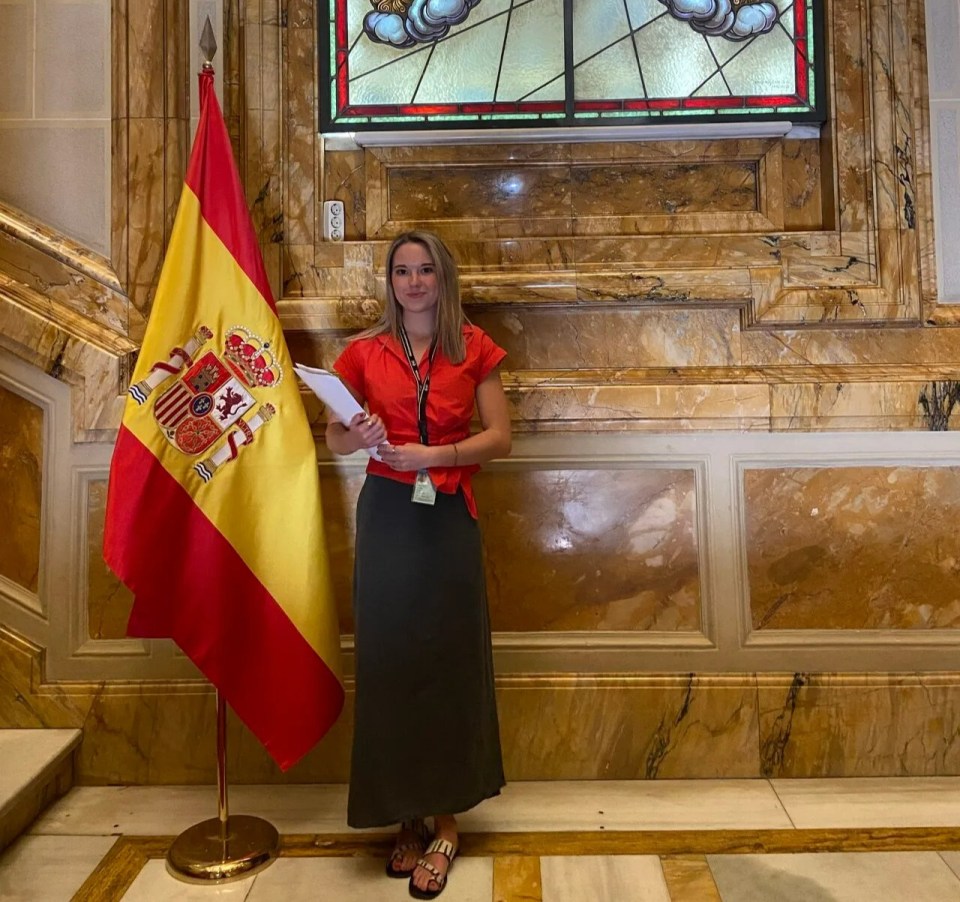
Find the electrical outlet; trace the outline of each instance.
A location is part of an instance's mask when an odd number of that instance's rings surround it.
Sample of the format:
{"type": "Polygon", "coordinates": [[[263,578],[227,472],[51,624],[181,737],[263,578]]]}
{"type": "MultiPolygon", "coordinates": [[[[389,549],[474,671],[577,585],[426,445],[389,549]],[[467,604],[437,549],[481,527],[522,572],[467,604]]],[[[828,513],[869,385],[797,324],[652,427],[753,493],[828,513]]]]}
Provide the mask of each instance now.
{"type": "Polygon", "coordinates": [[[323,202],[323,211],[322,234],[324,240],[338,242],[344,240],[344,206],[342,201],[336,200],[323,202]]]}

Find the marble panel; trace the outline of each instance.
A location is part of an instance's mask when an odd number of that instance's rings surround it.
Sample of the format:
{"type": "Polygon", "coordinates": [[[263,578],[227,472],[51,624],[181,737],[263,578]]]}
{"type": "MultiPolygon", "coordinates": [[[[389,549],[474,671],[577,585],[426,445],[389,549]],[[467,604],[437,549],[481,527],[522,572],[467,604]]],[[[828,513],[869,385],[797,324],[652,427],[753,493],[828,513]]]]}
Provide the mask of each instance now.
{"type": "Polygon", "coordinates": [[[753,629],[886,629],[909,630],[948,629],[960,627],[960,548],[956,533],[956,509],[960,501],[960,469],[949,467],[861,467],[749,469],[742,474],[745,509],[745,542],[753,629]]]}
{"type": "Polygon", "coordinates": [[[692,676],[688,680],[645,678],[606,682],[574,677],[549,684],[530,678],[503,678],[498,693],[500,723],[507,780],[550,779],[653,779],[697,775],[702,778],[755,776],[758,772],[756,692],[749,679],[711,680],[692,676]],[[703,755],[704,743],[709,743],[710,755],[703,755]]]}
{"type": "Polygon", "coordinates": [[[589,385],[549,385],[546,380],[526,375],[507,378],[506,382],[515,432],[526,431],[647,431],[720,430],[769,430],[771,420],[770,395],[775,386],[751,384],[691,383],[681,385],[611,384],[607,374],[596,373],[596,383],[589,385]]]}
{"type": "MultiPolygon", "coordinates": [[[[119,283],[125,288],[128,276],[128,243],[126,203],[120,203],[117,199],[126,198],[128,187],[128,170],[129,166],[128,145],[129,126],[126,118],[115,118],[111,124],[111,156],[110,179],[111,202],[110,217],[110,263],[119,283]]],[[[131,308],[128,299],[124,298],[125,313],[131,308]]]]}
{"type": "Polygon", "coordinates": [[[88,876],[116,841],[115,835],[62,837],[23,836],[0,857],[0,897],[7,902],[36,902],[41,898],[45,902],[69,902],[88,876]]]}
{"type": "Polygon", "coordinates": [[[710,855],[708,860],[724,902],[762,902],[774,898],[783,902],[842,899],[846,902],[915,902],[919,899],[929,902],[950,902],[960,895],[960,882],[935,852],[876,852],[870,853],[771,854],[759,855],[710,855]]]}
{"type": "Polygon", "coordinates": [[[324,163],[323,180],[323,200],[338,199],[344,203],[345,224],[344,235],[346,241],[363,240],[366,236],[366,193],[364,189],[364,160],[363,151],[326,151],[323,156],[324,163]]]}
{"type": "Polygon", "coordinates": [[[126,637],[126,627],[133,604],[133,595],[107,566],[103,558],[103,534],[107,492],[107,481],[95,481],[88,484],[87,505],[87,537],[86,550],[88,635],[90,639],[120,639],[126,637]]]}
{"type": "Polygon", "coordinates": [[[728,366],[740,363],[740,318],[737,310],[625,309],[581,309],[471,310],[471,319],[486,331],[508,354],[506,365],[511,369],[577,369],[585,365],[592,367],[679,366],[728,366]]]}
{"type": "Polygon", "coordinates": [[[867,3],[834,4],[827,20],[832,38],[830,76],[834,87],[831,97],[834,107],[836,154],[836,178],[839,196],[839,226],[842,231],[863,229],[867,224],[870,205],[867,184],[867,161],[872,158],[873,149],[869,141],[871,130],[868,108],[869,92],[869,53],[866,36],[867,3]]]}
{"type": "Polygon", "coordinates": [[[934,365],[947,361],[960,359],[960,329],[919,329],[908,323],[901,328],[874,329],[850,327],[842,330],[820,329],[752,330],[746,330],[739,337],[743,366],[855,364],[870,364],[889,368],[891,381],[896,381],[898,368],[906,363],[934,365]]]}
{"type": "Polygon", "coordinates": [[[394,165],[387,169],[387,219],[389,223],[428,223],[444,219],[444,227],[449,228],[448,220],[477,220],[489,223],[489,227],[502,234],[504,225],[494,226],[496,220],[524,220],[516,226],[525,234],[563,234],[570,229],[571,203],[570,171],[568,165],[525,165],[521,163],[478,166],[467,166],[448,163],[440,168],[430,164],[411,166],[394,165]]]}
{"type": "Polygon", "coordinates": [[[0,575],[35,595],[38,591],[40,574],[41,512],[43,488],[44,415],[41,408],[0,384],[0,433],[4,437],[0,445],[0,484],[4,487],[0,495],[0,520],[4,525],[4,540],[0,545],[0,575]]]}
{"type": "Polygon", "coordinates": [[[365,479],[363,471],[344,473],[335,473],[322,468],[320,484],[326,545],[328,553],[333,590],[341,632],[348,635],[353,632],[352,594],[354,545],[356,524],[356,501],[365,479]]]}
{"type": "Polygon", "coordinates": [[[126,4],[127,48],[126,80],[127,85],[128,113],[131,119],[155,118],[164,116],[166,70],[163,45],[166,32],[165,11],[168,5],[164,0],[131,0],[126,4]]]}
{"type": "Polygon", "coordinates": [[[932,394],[929,382],[907,381],[905,373],[901,379],[894,381],[845,382],[841,381],[770,385],[770,415],[772,427],[777,431],[794,430],[898,429],[919,430],[930,428],[918,399],[922,393],[932,394]]]}
{"type": "Polygon", "coordinates": [[[701,622],[695,475],[692,470],[630,469],[536,469],[479,474],[476,484],[486,551],[491,622],[495,631],[528,632],[583,630],[639,631],[644,630],[697,631],[701,622]]]}
{"type": "MultiPolygon", "coordinates": [[[[165,230],[171,198],[167,197],[165,179],[173,177],[165,169],[164,145],[167,129],[163,119],[157,118],[130,118],[128,136],[128,149],[130,164],[128,177],[129,193],[127,212],[127,233],[129,266],[126,288],[132,305],[140,314],[144,323],[148,317],[153,295],[159,275],[167,235],[165,230]]],[[[180,196],[178,190],[173,201],[180,196]]]]}
{"type": "Polygon", "coordinates": [[[764,776],[797,778],[806,777],[926,776],[960,773],[960,747],[955,739],[960,732],[960,698],[948,675],[909,675],[841,676],[825,674],[797,674],[791,679],[762,675],[757,677],[759,689],[760,771],[764,776]]]}
{"type": "Polygon", "coordinates": [[[662,215],[679,216],[728,212],[758,212],[760,208],[760,187],[757,161],[740,161],[649,163],[640,166],[632,162],[619,165],[581,164],[574,166],[570,174],[573,215],[578,218],[593,217],[662,215]]]}
{"type": "Polygon", "coordinates": [[[672,902],[657,856],[618,855],[614,856],[545,856],[540,859],[544,898],[548,902],[582,902],[587,899],[631,900],[635,902],[672,902]]]}
{"type": "Polygon", "coordinates": [[[782,161],[784,205],[784,227],[788,230],[817,230],[825,228],[828,223],[828,211],[824,209],[824,199],[823,168],[821,156],[823,139],[819,141],[784,139],[782,147],[783,154],[782,161]]]}

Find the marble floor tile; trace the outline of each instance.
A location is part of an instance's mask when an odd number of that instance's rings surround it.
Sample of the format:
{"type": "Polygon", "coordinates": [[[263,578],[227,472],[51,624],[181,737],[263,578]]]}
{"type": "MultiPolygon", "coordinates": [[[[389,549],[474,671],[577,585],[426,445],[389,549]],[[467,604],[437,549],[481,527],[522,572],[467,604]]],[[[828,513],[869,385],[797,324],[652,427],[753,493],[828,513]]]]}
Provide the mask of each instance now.
{"type": "Polygon", "coordinates": [[[909,778],[878,778],[771,780],[772,785],[796,828],[891,827],[921,827],[960,826],[960,777],[913,777],[909,778]]]}
{"type": "Polygon", "coordinates": [[[723,902],[876,902],[955,902],[960,898],[960,881],[936,852],[879,852],[875,853],[840,853],[707,856],[723,902]]]}
{"type": "Polygon", "coordinates": [[[219,885],[194,885],[183,882],[172,876],[167,870],[165,860],[155,859],[147,862],[127,891],[122,897],[123,902],[200,902],[204,900],[226,899],[235,902],[246,900],[257,876],[219,885]]]}
{"type": "Polygon", "coordinates": [[[671,902],[659,860],[656,856],[623,856],[554,856],[541,858],[542,902],[671,902]]]}
{"type": "MultiPolygon", "coordinates": [[[[681,781],[643,781],[519,782],[509,784],[498,797],[485,801],[458,819],[464,832],[501,832],[599,830],[788,828],[792,825],[772,788],[766,780],[711,780],[681,781]]],[[[130,787],[76,787],[34,824],[30,832],[40,834],[80,833],[85,834],[175,835],[195,823],[217,815],[215,787],[176,786],[130,787]]],[[[260,816],[271,822],[281,833],[346,833],[346,786],[337,784],[274,786],[238,786],[230,788],[230,812],[260,816]]]]}
{"type": "Polygon", "coordinates": [[[946,851],[940,853],[942,857],[954,873],[960,878],[960,851],[946,851]]]}
{"type": "MultiPolygon", "coordinates": [[[[217,816],[217,796],[215,786],[122,786],[118,787],[75,787],[32,825],[30,832],[37,834],[89,834],[176,835],[193,824],[217,816]]],[[[241,785],[229,787],[229,809],[231,813],[260,816],[271,822],[281,834],[300,833],[343,833],[349,830],[346,824],[346,786],[337,784],[287,786],[241,785]]]]}
{"type": "Polygon", "coordinates": [[[0,730],[0,795],[0,808],[19,793],[27,788],[33,778],[46,767],[62,758],[79,739],[80,731],[75,729],[18,729],[6,728],[0,730]]]}
{"type": "Polygon", "coordinates": [[[508,784],[500,796],[487,800],[459,818],[462,830],[472,832],[607,830],[764,829],[791,828],[791,822],[767,780],[657,780],[653,781],[584,781],[564,783],[559,791],[557,782],[519,782],[508,784]]]}
{"type": "Polygon", "coordinates": [[[116,838],[107,836],[61,837],[23,836],[0,855],[0,898],[6,902],[68,902],[114,843],[116,838]]]}
{"type": "MultiPolygon", "coordinates": [[[[408,881],[385,877],[383,860],[375,858],[281,858],[256,877],[247,899],[251,902],[316,902],[321,898],[338,902],[409,902],[408,881]]],[[[442,895],[443,902],[490,902],[492,895],[493,863],[491,858],[456,858],[452,867],[448,884],[442,895]]]]}

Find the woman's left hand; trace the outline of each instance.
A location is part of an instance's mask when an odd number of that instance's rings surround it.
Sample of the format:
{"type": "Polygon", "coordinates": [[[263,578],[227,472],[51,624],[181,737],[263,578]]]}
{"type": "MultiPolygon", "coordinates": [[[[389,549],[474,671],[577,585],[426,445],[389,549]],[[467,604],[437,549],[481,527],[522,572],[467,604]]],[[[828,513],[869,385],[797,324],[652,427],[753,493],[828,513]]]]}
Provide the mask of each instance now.
{"type": "Polygon", "coordinates": [[[435,448],[416,443],[410,443],[398,445],[384,443],[378,446],[378,451],[383,462],[396,471],[416,471],[437,465],[433,458],[435,448]]]}

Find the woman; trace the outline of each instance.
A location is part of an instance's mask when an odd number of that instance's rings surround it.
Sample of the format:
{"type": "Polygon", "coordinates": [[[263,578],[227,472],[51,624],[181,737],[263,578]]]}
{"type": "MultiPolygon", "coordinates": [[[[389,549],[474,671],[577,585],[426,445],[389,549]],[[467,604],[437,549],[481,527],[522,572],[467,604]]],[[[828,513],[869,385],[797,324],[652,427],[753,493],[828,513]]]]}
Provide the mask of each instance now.
{"type": "Polygon", "coordinates": [[[498,793],[504,784],[497,718],[481,544],[471,478],[481,463],[510,454],[510,417],[498,369],[506,353],[463,316],[456,266],[446,246],[432,233],[416,231],[400,235],[388,249],[386,305],[380,322],[351,341],[333,366],[366,412],[345,425],[331,420],[326,429],[327,446],[340,455],[377,447],[358,500],[354,595],[356,650],[356,701],[348,821],[355,828],[401,823],[386,874],[409,879],[413,898],[432,899],[442,891],[458,845],[455,815],[498,793]],[[427,846],[424,817],[433,816],[433,841],[427,846]],[[469,434],[474,409],[479,416],[481,431],[469,434]]]}

